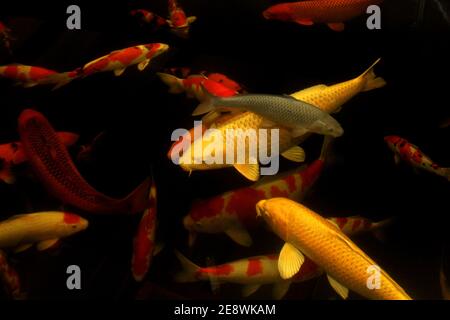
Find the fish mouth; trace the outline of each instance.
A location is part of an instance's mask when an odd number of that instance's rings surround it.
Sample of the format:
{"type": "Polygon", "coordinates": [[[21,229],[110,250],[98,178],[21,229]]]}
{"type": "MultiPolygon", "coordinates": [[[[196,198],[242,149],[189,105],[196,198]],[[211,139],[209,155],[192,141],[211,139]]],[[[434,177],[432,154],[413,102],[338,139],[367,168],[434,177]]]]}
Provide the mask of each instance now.
{"type": "Polygon", "coordinates": [[[256,205],[256,210],[257,216],[258,218],[263,217],[266,215],[266,212],[264,208],[265,202],[268,200],[260,200],[256,205]]]}

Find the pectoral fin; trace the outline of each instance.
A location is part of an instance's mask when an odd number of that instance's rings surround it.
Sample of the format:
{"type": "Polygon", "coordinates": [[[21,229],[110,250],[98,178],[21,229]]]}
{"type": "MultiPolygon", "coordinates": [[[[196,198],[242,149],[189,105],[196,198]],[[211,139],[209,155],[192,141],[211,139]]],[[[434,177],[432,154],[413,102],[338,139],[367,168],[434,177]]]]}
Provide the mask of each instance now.
{"type": "Polygon", "coordinates": [[[31,246],[32,248],[32,244],[25,244],[18,246],[14,251],[15,253],[19,253],[24,251],[30,248],[31,246]]]}
{"type": "Polygon", "coordinates": [[[305,259],[304,255],[295,247],[289,243],[285,243],[280,253],[278,264],[278,268],[282,279],[289,279],[293,277],[301,268],[302,264],[304,263],[305,259]]]}
{"type": "Polygon", "coordinates": [[[252,181],[256,181],[260,178],[259,164],[255,163],[257,164],[235,164],[234,167],[237,171],[243,175],[243,176],[252,181]]]}
{"type": "Polygon", "coordinates": [[[304,150],[300,147],[298,146],[294,146],[281,154],[283,157],[291,161],[296,162],[304,162],[305,160],[305,154],[304,150]]]}
{"type": "Polygon", "coordinates": [[[150,61],[150,59],[147,59],[138,64],[138,69],[139,71],[143,71],[148,65],[150,61]]]}
{"type": "Polygon", "coordinates": [[[310,26],[314,24],[314,22],[312,20],[308,19],[298,19],[294,20],[297,24],[310,26]]]}
{"type": "Polygon", "coordinates": [[[187,21],[188,25],[189,25],[196,21],[197,17],[195,16],[191,16],[187,18],[187,21]]]}
{"type": "Polygon", "coordinates": [[[344,23],[329,23],[327,24],[330,29],[334,31],[340,32],[344,30],[345,28],[345,27],[344,23]]]}
{"type": "Polygon", "coordinates": [[[255,284],[251,285],[245,285],[242,290],[242,293],[243,297],[247,297],[251,295],[257,291],[261,286],[260,284],[255,284]]]}
{"type": "Polygon", "coordinates": [[[53,247],[54,246],[58,243],[59,239],[48,239],[50,240],[45,240],[40,242],[37,244],[37,248],[39,251],[43,251],[53,247]]]}
{"type": "Polygon", "coordinates": [[[332,287],[338,294],[340,296],[344,299],[347,299],[348,297],[349,292],[348,288],[347,288],[342,285],[329,275],[327,273],[327,277],[329,281],[329,282],[332,287]]]}
{"type": "Polygon", "coordinates": [[[114,75],[117,76],[119,76],[123,74],[126,68],[118,68],[120,69],[115,69],[114,71],[114,75]]]}
{"type": "Polygon", "coordinates": [[[272,295],[275,300],[281,300],[285,295],[288,291],[291,283],[291,281],[283,281],[279,282],[274,285],[272,295]]]}
{"type": "Polygon", "coordinates": [[[251,236],[250,236],[245,228],[241,226],[234,226],[234,227],[227,229],[225,232],[232,240],[239,244],[243,246],[248,247],[252,245],[252,241],[251,236]]]}

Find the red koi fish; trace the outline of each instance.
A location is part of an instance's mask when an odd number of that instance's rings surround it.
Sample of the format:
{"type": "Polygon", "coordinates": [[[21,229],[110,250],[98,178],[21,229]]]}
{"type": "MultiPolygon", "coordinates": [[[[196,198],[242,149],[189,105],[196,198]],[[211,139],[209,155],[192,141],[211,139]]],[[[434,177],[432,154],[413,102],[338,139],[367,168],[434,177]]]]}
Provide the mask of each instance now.
{"type": "Polygon", "coordinates": [[[168,24],[166,20],[160,16],[154,13],[144,9],[138,9],[130,11],[130,15],[131,15],[140,19],[142,23],[149,24],[147,25],[152,25],[155,29],[159,29],[160,27],[167,26],[168,24]]]}
{"type": "Polygon", "coordinates": [[[190,25],[196,20],[195,16],[186,17],[184,10],[179,6],[176,0],[168,0],[169,15],[169,19],[167,22],[171,28],[172,32],[179,36],[184,38],[188,37],[190,25]]]}
{"type": "Polygon", "coordinates": [[[445,168],[441,167],[433,161],[427,156],[416,146],[412,144],[405,139],[398,136],[386,136],[384,139],[388,145],[390,149],[394,152],[394,157],[397,164],[402,160],[410,165],[415,168],[424,170],[435,174],[443,177],[450,180],[450,168],[445,168]]]}
{"type": "Polygon", "coordinates": [[[0,281],[2,282],[6,292],[11,298],[15,300],[23,297],[21,290],[21,285],[19,276],[15,270],[11,266],[7,261],[7,257],[4,251],[0,250],[0,281]]]}
{"type": "Polygon", "coordinates": [[[312,25],[315,23],[326,23],[333,31],[343,31],[345,27],[344,22],[361,15],[364,14],[369,6],[381,4],[384,0],[319,0],[315,1],[306,1],[287,3],[283,3],[272,6],[263,12],[263,16],[267,19],[272,19],[286,21],[291,21],[303,25],[312,25]]]}
{"type": "Polygon", "coordinates": [[[135,280],[139,282],[144,279],[150,267],[155,251],[155,238],[157,219],[157,192],[155,184],[153,180],[149,194],[149,206],[144,212],[134,239],[133,253],[131,270],[135,280]]]}
{"type": "Polygon", "coordinates": [[[138,65],[138,70],[143,71],[149,64],[151,60],[165,52],[169,49],[168,45],[161,43],[151,43],[153,44],[139,45],[115,51],[94,60],[88,63],[82,67],[81,72],[83,76],[88,76],[100,72],[113,71],[116,76],[120,76],[125,71],[127,67],[134,65],[138,65]]]}
{"type": "Polygon", "coordinates": [[[10,64],[12,65],[0,66],[0,77],[8,78],[15,81],[17,84],[27,88],[33,87],[39,85],[54,85],[53,90],[57,89],[66,84],[79,77],[79,69],[73,71],[60,73],[56,71],[40,67],[17,64],[10,64]]]}
{"type": "Polygon", "coordinates": [[[189,98],[195,98],[200,101],[204,101],[207,97],[204,87],[207,83],[208,91],[209,93],[215,96],[222,97],[229,97],[238,94],[237,91],[228,87],[222,83],[212,80],[203,75],[191,75],[184,79],[179,78],[173,75],[165,73],[156,73],[160,78],[169,88],[169,93],[174,94],[179,94],[185,92],[189,98]]]}
{"type": "Polygon", "coordinates": [[[292,282],[303,282],[320,276],[323,272],[314,262],[307,258],[298,273],[292,279],[286,280],[282,279],[278,270],[278,255],[271,255],[259,256],[242,259],[217,266],[203,267],[198,266],[180,253],[176,251],[176,255],[183,267],[183,271],[175,276],[175,281],[180,282],[210,281],[218,283],[231,283],[244,285],[243,290],[243,296],[247,297],[256,292],[262,285],[273,284],[273,299],[280,299],[286,294],[292,282]]]}
{"type": "Polygon", "coordinates": [[[5,48],[10,52],[8,53],[12,54],[11,43],[12,38],[10,34],[11,34],[11,30],[2,22],[0,20],[0,40],[3,41],[5,48]]]}
{"type": "MultiPolygon", "coordinates": [[[[9,143],[0,145],[0,180],[8,184],[13,184],[15,181],[15,177],[12,171],[12,167],[23,163],[27,161],[27,158],[24,152],[21,142],[13,142],[9,143]]],[[[74,145],[77,141],[80,135],[68,132],[58,132],[57,135],[61,142],[67,147],[74,145]]]]}
{"type": "Polygon", "coordinates": [[[80,174],[76,168],[65,146],[62,144],[53,128],[45,117],[41,113],[28,109],[23,111],[19,117],[18,124],[21,141],[27,158],[36,175],[49,192],[64,203],[71,205],[85,211],[92,213],[108,213],[112,214],[119,213],[134,213],[141,212],[146,208],[148,200],[146,196],[148,191],[150,181],[149,178],[127,197],[123,199],[114,199],[103,194],[94,189],[80,174]]]}
{"type": "Polygon", "coordinates": [[[300,200],[316,181],[319,177],[324,167],[326,153],[328,146],[328,137],[324,143],[320,157],[305,168],[299,169],[261,181],[249,187],[227,192],[221,195],[205,200],[194,203],[188,215],[184,217],[183,222],[185,229],[189,231],[189,243],[192,247],[196,237],[196,233],[225,233],[233,240],[237,243],[244,246],[251,246],[252,240],[246,228],[253,228],[258,224],[255,206],[261,200],[277,197],[285,197],[300,200]]]}

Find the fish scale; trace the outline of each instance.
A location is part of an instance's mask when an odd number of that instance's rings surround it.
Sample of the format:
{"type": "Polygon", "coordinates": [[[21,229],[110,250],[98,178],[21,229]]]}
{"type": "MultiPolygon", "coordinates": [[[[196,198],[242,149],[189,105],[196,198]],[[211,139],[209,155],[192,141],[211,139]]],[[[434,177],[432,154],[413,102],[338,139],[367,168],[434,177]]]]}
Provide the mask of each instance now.
{"type": "Polygon", "coordinates": [[[346,287],[364,296],[372,299],[399,300],[411,299],[397,283],[382,270],[380,275],[381,285],[379,289],[370,290],[366,285],[369,278],[368,268],[378,265],[360,249],[334,225],[322,217],[300,204],[284,198],[276,198],[260,202],[257,206],[260,212],[272,227],[273,231],[279,235],[282,239],[291,244],[324,269],[327,274],[346,287]]]}

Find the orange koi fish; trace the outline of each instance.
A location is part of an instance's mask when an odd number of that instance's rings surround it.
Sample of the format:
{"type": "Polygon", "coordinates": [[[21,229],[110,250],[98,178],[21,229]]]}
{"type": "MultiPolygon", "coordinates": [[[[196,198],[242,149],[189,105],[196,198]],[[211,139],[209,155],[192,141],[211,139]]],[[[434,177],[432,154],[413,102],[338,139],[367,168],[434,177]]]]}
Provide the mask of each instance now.
{"type": "Polygon", "coordinates": [[[109,54],[96,59],[88,63],[81,68],[82,76],[88,76],[100,72],[113,71],[116,76],[122,75],[126,68],[133,65],[138,65],[138,70],[142,71],[147,67],[151,60],[165,52],[169,49],[168,45],[161,43],[151,43],[153,44],[139,45],[111,52],[109,54]]]}
{"type": "Polygon", "coordinates": [[[155,183],[153,179],[149,194],[149,206],[144,212],[138,227],[138,229],[134,239],[132,263],[131,269],[134,279],[139,282],[144,279],[150,267],[155,250],[155,238],[157,219],[157,192],[155,183]]]}
{"type": "Polygon", "coordinates": [[[395,161],[397,164],[402,160],[410,165],[415,168],[424,170],[435,174],[443,177],[450,180],[450,168],[445,168],[441,167],[433,161],[427,156],[416,146],[410,143],[405,139],[398,136],[386,136],[384,139],[388,145],[390,149],[394,152],[395,161]]]}
{"type": "MultiPolygon", "coordinates": [[[[0,180],[8,184],[13,184],[15,181],[15,177],[12,171],[12,168],[17,165],[21,164],[27,161],[27,158],[23,149],[21,142],[13,142],[9,143],[0,145],[0,180]]],[[[58,132],[57,135],[63,144],[67,147],[74,145],[77,141],[80,135],[68,132],[58,132]]]]}
{"type": "Polygon", "coordinates": [[[74,164],[66,148],[58,138],[53,128],[45,117],[40,113],[30,109],[23,111],[19,117],[18,124],[22,145],[28,160],[35,174],[48,191],[65,204],[68,204],[90,213],[114,214],[121,213],[133,213],[142,212],[147,206],[147,197],[150,180],[147,179],[127,197],[122,199],[114,199],[103,194],[94,189],[80,174],[74,164]]]}
{"type": "Polygon", "coordinates": [[[183,271],[175,276],[175,281],[180,282],[210,281],[218,283],[231,283],[244,285],[242,293],[245,298],[256,292],[262,285],[273,284],[273,299],[280,299],[286,294],[292,282],[304,282],[319,276],[324,272],[315,263],[310,260],[306,260],[302,267],[295,276],[288,280],[281,279],[278,269],[278,255],[273,255],[257,256],[238,260],[220,265],[207,267],[199,267],[177,251],[176,255],[183,267],[183,271]]]}
{"type": "Polygon", "coordinates": [[[319,0],[315,1],[306,1],[286,3],[277,4],[269,8],[263,12],[264,18],[269,19],[294,22],[303,25],[312,25],[316,23],[326,23],[333,31],[343,31],[345,27],[344,22],[361,15],[364,14],[369,6],[382,4],[383,0],[319,0]]]}

